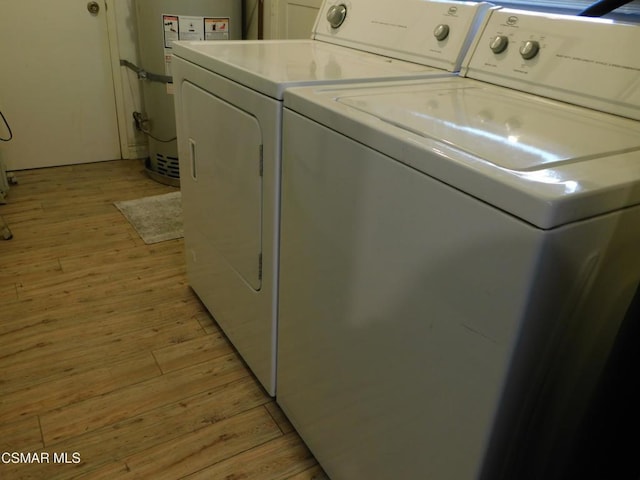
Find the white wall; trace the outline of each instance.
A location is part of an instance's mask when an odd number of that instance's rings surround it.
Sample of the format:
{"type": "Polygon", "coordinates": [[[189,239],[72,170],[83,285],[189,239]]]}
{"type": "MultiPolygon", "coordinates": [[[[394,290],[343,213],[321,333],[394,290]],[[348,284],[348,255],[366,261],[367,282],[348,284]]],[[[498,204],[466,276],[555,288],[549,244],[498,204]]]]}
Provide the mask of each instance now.
{"type": "Polygon", "coordinates": [[[121,146],[114,95],[114,73],[110,33],[108,12],[115,12],[112,1],[99,0],[99,11],[95,16],[87,12],[87,2],[79,3],[75,0],[1,0],[0,11],[6,21],[0,31],[0,107],[8,117],[15,135],[11,142],[1,145],[9,169],[15,170],[110,160],[121,157],[121,146]]]}
{"type": "Polygon", "coordinates": [[[309,39],[317,15],[323,0],[276,0],[277,7],[273,21],[277,38],[290,39],[309,39]]]}
{"type": "MultiPolygon", "coordinates": [[[[309,38],[318,11],[323,0],[262,0],[263,8],[263,39],[280,39],[309,38]]],[[[243,0],[245,12],[245,30],[247,34],[246,39],[258,39],[258,5],[261,0],[243,0]]]]}
{"type": "MultiPolygon", "coordinates": [[[[135,0],[106,0],[107,8],[107,20],[111,50],[115,97],[117,107],[121,149],[124,158],[139,158],[147,156],[147,141],[144,135],[135,129],[132,115],[134,111],[143,111],[142,91],[140,82],[135,73],[119,64],[120,59],[126,59],[139,65],[135,0]]],[[[263,31],[265,39],[302,37],[307,39],[316,10],[315,7],[320,5],[322,0],[262,0],[264,14],[263,31]],[[284,18],[278,17],[284,14],[284,18]]],[[[252,39],[257,38],[258,30],[258,5],[260,0],[244,0],[246,37],[252,39]]]]}

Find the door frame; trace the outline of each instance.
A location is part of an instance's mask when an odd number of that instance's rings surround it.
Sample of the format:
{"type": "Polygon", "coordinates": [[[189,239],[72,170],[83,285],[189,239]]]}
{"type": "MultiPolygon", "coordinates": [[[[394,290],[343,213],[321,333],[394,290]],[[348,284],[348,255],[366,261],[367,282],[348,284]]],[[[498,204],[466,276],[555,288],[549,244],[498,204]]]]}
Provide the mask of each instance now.
{"type": "MultiPolygon", "coordinates": [[[[319,10],[322,6],[322,0],[278,0],[275,15],[276,13],[275,25],[272,24],[272,28],[275,28],[276,36],[282,39],[289,39],[288,29],[289,21],[287,17],[287,8],[289,4],[312,9],[319,10]]],[[[311,31],[313,28],[313,24],[310,25],[311,29],[307,38],[311,37],[311,31]]]]}
{"type": "MultiPolygon", "coordinates": [[[[120,38],[126,38],[118,34],[125,17],[129,23],[133,17],[134,21],[135,9],[132,0],[104,0],[106,16],[109,48],[110,52],[112,79],[116,111],[117,125],[120,143],[121,157],[127,159],[142,158],[148,156],[148,148],[145,138],[140,134],[136,134],[132,117],[134,111],[141,110],[142,95],[140,86],[136,84],[132,92],[134,96],[128,103],[125,93],[125,83],[130,81],[126,67],[120,66],[121,51],[120,38]]],[[[136,57],[130,60],[137,63],[137,36],[132,49],[136,57]]]]}

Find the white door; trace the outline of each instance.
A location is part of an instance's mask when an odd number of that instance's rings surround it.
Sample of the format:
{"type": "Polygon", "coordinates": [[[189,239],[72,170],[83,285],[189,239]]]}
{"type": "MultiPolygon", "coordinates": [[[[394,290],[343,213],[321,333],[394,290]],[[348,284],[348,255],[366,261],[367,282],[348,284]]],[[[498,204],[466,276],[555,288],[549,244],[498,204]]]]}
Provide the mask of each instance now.
{"type": "Polygon", "coordinates": [[[185,136],[189,143],[190,169],[182,177],[183,203],[192,208],[185,218],[185,232],[199,234],[206,238],[207,247],[221,256],[245,282],[257,291],[261,288],[262,220],[262,175],[261,171],[262,139],[260,124],[255,117],[220,98],[184,80],[181,86],[183,107],[183,128],[185,136]]]}
{"type": "Polygon", "coordinates": [[[317,15],[323,0],[280,0],[278,3],[279,7],[278,16],[278,38],[285,39],[309,39],[317,15]]]}
{"type": "Polygon", "coordinates": [[[8,170],[13,170],[109,160],[121,157],[110,54],[105,0],[97,0],[98,13],[89,13],[87,0],[0,0],[0,10],[3,20],[0,30],[0,107],[10,124],[14,137],[12,141],[1,145],[8,170]]]}

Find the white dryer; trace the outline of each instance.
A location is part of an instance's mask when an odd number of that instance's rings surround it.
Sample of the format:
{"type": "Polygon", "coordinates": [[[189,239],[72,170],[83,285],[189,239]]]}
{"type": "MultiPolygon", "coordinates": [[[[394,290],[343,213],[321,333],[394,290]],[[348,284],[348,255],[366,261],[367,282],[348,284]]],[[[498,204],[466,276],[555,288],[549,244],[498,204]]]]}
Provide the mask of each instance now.
{"type": "Polygon", "coordinates": [[[278,403],[333,480],[408,478],[471,480],[557,479],[565,455],[569,455],[588,402],[640,278],[640,57],[631,46],[640,44],[640,28],[606,21],[504,9],[493,11],[466,64],[466,76],[388,84],[307,87],[288,90],[284,94],[280,293],[278,349],[278,403]]]}
{"type": "Polygon", "coordinates": [[[320,10],[311,40],[213,42],[191,41],[174,43],[173,71],[188,277],[190,284],[270,395],[275,393],[277,307],[280,161],[282,105],[283,91],[293,85],[450,76],[458,70],[472,38],[489,7],[487,3],[404,0],[390,3],[379,0],[326,0],[320,10]]]}

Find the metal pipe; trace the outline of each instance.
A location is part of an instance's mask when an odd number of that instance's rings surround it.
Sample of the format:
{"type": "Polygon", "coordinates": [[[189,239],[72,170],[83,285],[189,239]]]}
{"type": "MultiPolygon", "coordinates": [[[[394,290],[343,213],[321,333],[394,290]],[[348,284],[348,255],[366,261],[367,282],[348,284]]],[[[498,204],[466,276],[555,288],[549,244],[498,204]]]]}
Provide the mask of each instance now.
{"type": "Polygon", "coordinates": [[[137,75],[139,79],[150,80],[148,81],[163,83],[173,83],[172,77],[148,72],[127,60],[120,59],[120,65],[128,68],[134,71],[137,75]]]}

